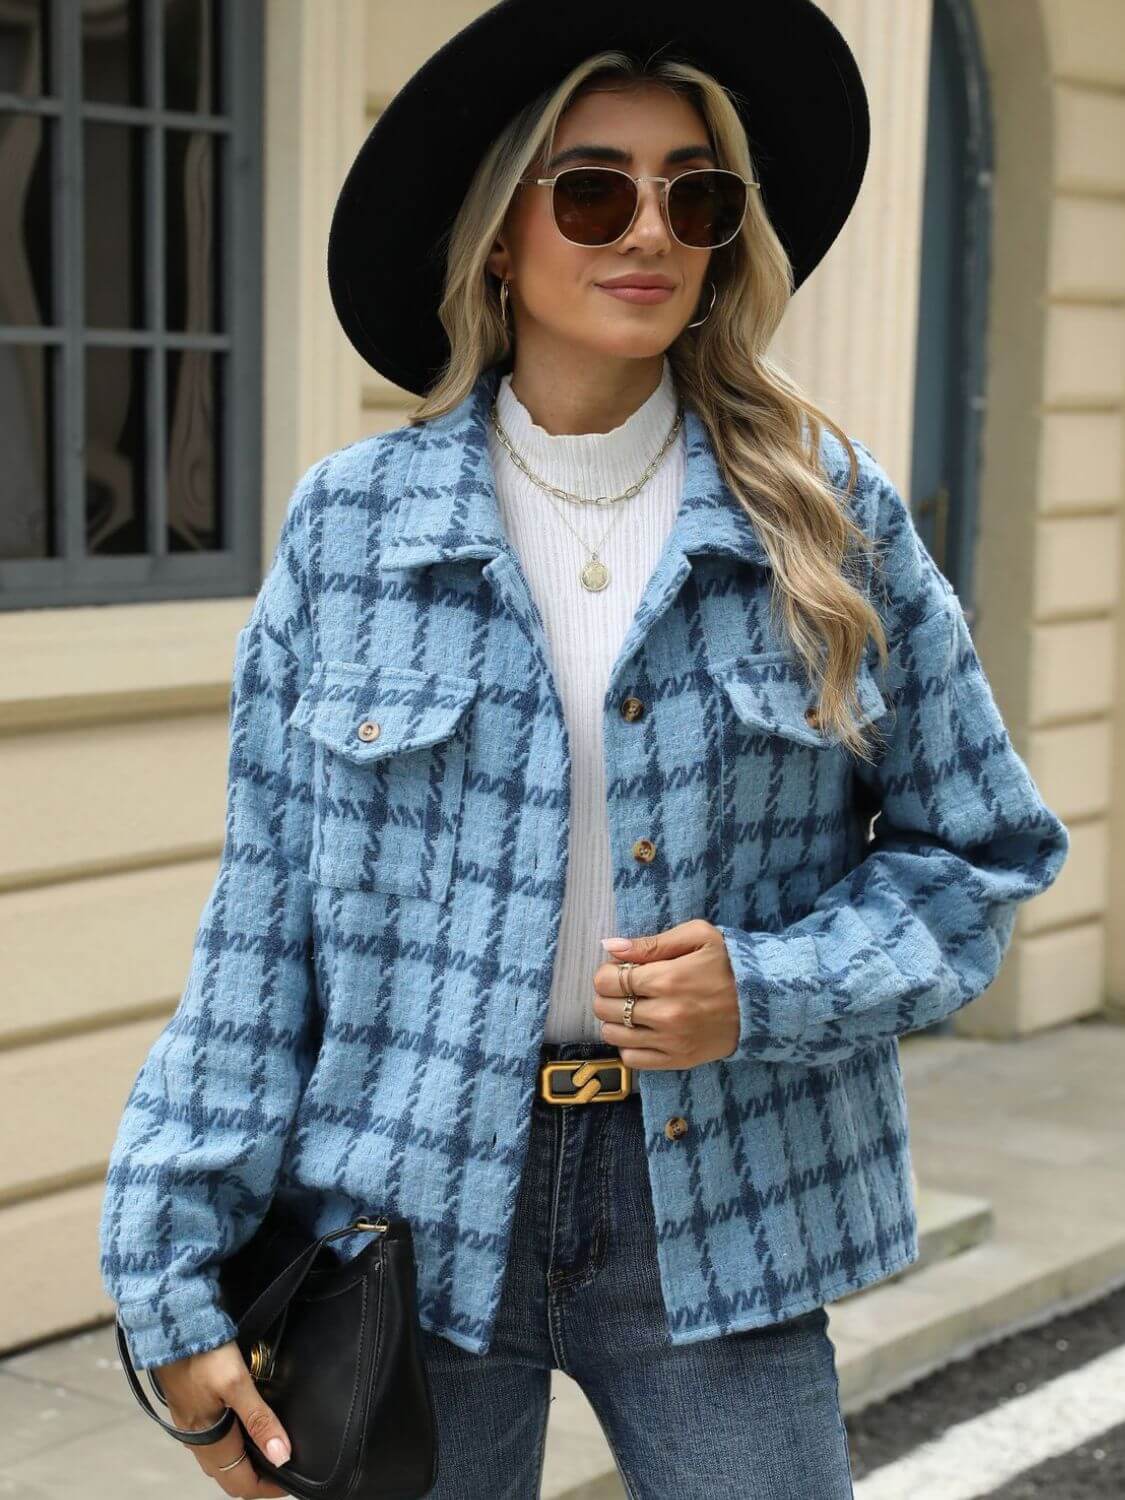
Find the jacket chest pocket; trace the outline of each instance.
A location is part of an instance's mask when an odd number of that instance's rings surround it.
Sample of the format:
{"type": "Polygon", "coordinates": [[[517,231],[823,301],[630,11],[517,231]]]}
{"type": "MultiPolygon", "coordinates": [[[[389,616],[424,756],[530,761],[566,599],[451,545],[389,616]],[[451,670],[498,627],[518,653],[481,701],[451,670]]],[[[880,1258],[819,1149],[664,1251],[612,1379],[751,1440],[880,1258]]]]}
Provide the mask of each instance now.
{"type": "MultiPolygon", "coordinates": [[[[727,658],[710,664],[711,675],[722,688],[738,721],[749,729],[815,749],[831,749],[836,742],[818,724],[815,695],[800,665],[781,651],[727,658]]],[[[856,684],[860,721],[878,720],[888,709],[867,658],[861,661],[856,684]]]]}
{"type": "MultiPolygon", "coordinates": [[[[749,885],[767,875],[806,870],[812,879],[817,869],[837,866],[855,835],[855,758],[819,725],[814,691],[801,666],[785,652],[725,658],[710,665],[711,676],[720,690],[725,853],[735,881],[749,885]]],[[[863,722],[882,719],[888,708],[867,659],[861,663],[856,684],[860,716],[863,722]]]]}
{"type": "Polygon", "coordinates": [[[467,755],[467,714],[479,688],[476,679],[397,666],[327,661],[318,664],[289,721],[309,734],[314,741],[312,838],[309,875],[318,884],[352,889],[382,891],[442,902],[448,891],[461,820],[467,755]]]}

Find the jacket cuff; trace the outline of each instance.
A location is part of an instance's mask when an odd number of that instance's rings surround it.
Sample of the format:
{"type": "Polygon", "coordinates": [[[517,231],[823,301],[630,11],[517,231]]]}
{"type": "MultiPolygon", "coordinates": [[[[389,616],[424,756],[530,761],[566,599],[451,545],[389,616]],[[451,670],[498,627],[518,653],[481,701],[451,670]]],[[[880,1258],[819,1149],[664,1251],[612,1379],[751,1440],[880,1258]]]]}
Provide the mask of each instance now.
{"type": "Polygon", "coordinates": [[[819,980],[819,961],[815,942],[809,934],[780,935],[715,924],[724,939],[736,981],[740,1018],[740,1033],[735,1049],[724,1060],[801,1063],[806,1052],[801,1043],[810,997],[819,980]]]}
{"type": "Polygon", "coordinates": [[[157,1294],[150,1298],[130,1300],[117,1306],[117,1312],[136,1370],[143,1370],[215,1348],[235,1338],[237,1330],[233,1320],[217,1301],[217,1285],[211,1277],[203,1277],[179,1283],[174,1292],[157,1294]]]}

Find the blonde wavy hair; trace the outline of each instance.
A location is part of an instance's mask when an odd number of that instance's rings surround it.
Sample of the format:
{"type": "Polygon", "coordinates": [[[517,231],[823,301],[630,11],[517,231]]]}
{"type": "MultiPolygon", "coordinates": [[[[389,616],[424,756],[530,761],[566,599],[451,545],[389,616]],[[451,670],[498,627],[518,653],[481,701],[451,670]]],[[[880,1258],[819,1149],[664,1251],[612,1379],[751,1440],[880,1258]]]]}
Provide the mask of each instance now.
{"type": "MultiPolygon", "coordinates": [[[[849,455],[848,495],[859,473],[857,455],[845,432],[809,400],[766,353],[793,291],[792,266],[757,194],[751,191],[743,227],[733,241],[713,253],[708,272],[717,289],[712,313],[698,329],[685,329],[666,351],[682,403],[694,410],[708,432],[721,475],[758,530],[772,567],[771,613],[776,629],[793,644],[818,695],[819,727],[867,760],[867,726],[861,728],[856,679],[871,635],[884,662],[888,646],[879,615],[851,571],[857,551],[870,552],[871,542],[820,469],[821,428],[831,429],[849,455]]],[[[606,50],[590,56],[508,122],[483,157],[448,234],[445,285],[439,312],[452,352],[441,374],[408,418],[408,426],[429,421],[452,409],[468,395],[481,373],[511,354],[510,339],[500,312],[497,279],[486,272],[486,262],[520,179],[549,159],[560,117],[581,92],[626,89],[657,80],[690,98],[705,120],[719,164],[756,179],[746,133],[727,91],[709,74],[686,62],[660,58],[641,64],[624,51],[606,50]]]]}

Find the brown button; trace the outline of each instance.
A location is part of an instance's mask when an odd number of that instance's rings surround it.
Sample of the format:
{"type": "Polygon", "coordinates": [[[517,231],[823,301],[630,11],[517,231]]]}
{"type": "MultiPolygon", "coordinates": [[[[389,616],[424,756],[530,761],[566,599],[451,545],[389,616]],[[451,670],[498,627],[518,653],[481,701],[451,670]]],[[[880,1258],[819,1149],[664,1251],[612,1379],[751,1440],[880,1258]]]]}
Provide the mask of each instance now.
{"type": "Polygon", "coordinates": [[[656,848],[652,840],[644,837],[635,841],[632,851],[635,858],[641,862],[650,862],[655,858],[656,848]]]}
{"type": "Polygon", "coordinates": [[[643,716],[645,709],[644,701],[630,694],[621,701],[620,710],[622,718],[628,722],[635,722],[643,716]]]}
{"type": "Polygon", "coordinates": [[[381,727],[379,723],[374,721],[366,720],[360,723],[358,727],[357,732],[360,738],[365,741],[370,741],[375,739],[381,733],[381,727]]]}
{"type": "Polygon", "coordinates": [[[676,1140],[685,1134],[688,1128],[687,1120],[679,1116],[674,1116],[669,1118],[663,1131],[669,1140],[676,1140]]]}
{"type": "Polygon", "coordinates": [[[805,718],[807,723],[813,728],[819,730],[820,726],[820,717],[818,709],[814,706],[811,706],[805,710],[805,718]]]}

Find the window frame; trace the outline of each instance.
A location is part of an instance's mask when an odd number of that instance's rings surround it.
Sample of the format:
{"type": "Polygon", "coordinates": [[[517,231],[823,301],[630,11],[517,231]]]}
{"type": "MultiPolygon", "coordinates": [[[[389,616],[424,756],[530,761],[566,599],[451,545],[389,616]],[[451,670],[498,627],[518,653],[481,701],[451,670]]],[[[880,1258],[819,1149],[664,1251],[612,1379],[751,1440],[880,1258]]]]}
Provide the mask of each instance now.
{"type": "Polygon", "coordinates": [[[48,0],[46,42],[53,93],[41,96],[0,93],[0,112],[38,115],[58,131],[50,154],[53,323],[32,327],[0,323],[0,345],[39,345],[55,351],[46,373],[51,389],[54,534],[63,555],[53,558],[0,560],[0,610],[252,596],[260,583],[261,558],[263,259],[262,255],[264,0],[215,0],[213,11],[220,70],[220,110],[208,115],[164,110],[163,0],[141,0],[145,75],[150,95],[143,107],[82,101],[82,9],[70,0],[48,0]],[[147,374],[143,395],[146,437],[146,553],[86,556],[85,551],[85,350],[94,347],[143,351],[147,374]],[[89,329],[85,324],[83,261],[83,129],[88,120],[143,127],[145,328],[89,329]],[[220,238],[215,263],[225,327],[211,332],[165,331],[164,130],[171,127],[211,134],[220,157],[216,219],[220,238]],[[169,553],[167,533],[166,357],[169,350],[214,351],[222,367],[214,392],[219,445],[216,480],[221,548],[207,551],[169,553]]]}

